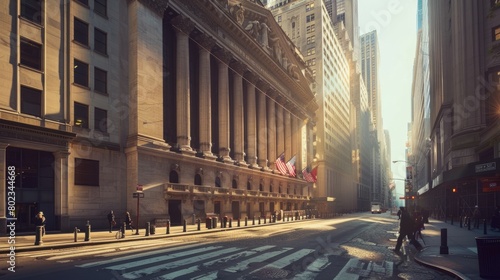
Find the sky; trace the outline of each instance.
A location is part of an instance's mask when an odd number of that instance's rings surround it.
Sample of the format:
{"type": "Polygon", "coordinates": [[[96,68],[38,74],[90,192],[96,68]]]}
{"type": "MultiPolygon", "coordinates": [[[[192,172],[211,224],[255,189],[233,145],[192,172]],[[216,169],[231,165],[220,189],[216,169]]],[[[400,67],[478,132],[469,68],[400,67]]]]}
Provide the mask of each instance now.
{"type": "MultiPolygon", "coordinates": [[[[358,0],[358,22],[360,35],[377,29],[380,55],[379,74],[379,80],[382,108],[383,128],[389,131],[391,143],[391,165],[394,178],[405,178],[405,162],[392,163],[396,160],[405,160],[405,153],[407,138],[407,128],[411,118],[411,93],[414,57],[415,57],[417,30],[417,0],[358,0]]],[[[404,195],[404,181],[395,180],[397,197],[404,195]]]]}

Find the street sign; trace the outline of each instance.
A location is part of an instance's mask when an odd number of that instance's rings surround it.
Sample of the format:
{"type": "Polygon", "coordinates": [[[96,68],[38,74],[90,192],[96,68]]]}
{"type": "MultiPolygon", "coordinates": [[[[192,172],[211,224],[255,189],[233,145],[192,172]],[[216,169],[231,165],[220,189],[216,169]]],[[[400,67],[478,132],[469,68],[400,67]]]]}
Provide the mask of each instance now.
{"type": "Polygon", "coordinates": [[[141,185],[137,185],[136,190],[139,191],[143,191],[143,186],[141,185]]]}
{"type": "Polygon", "coordinates": [[[405,199],[406,197],[405,196],[401,196],[401,197],[398,198],[400,199],[405,199]]]}
{"type": "Polygon", "coordinates": [[[134,192],[133,194],[133,198],[144,198],[144,193],[140,192],[134,192]]]}

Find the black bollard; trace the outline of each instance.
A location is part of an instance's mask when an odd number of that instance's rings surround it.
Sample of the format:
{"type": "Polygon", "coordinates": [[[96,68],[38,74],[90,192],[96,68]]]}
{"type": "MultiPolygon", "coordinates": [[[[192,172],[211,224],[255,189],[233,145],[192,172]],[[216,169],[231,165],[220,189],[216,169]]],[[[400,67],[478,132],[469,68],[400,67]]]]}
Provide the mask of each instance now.
{"type": "Polygon", "coordinates": [[[483,229],[483,234],[485,234],[486,236],[487,232],[487,224],[486,219],[483,219],[483,226],[484,224],[483,229]]]}
{"type": "Polygon", "coordinates": [[[229,228],[232,228],[232,218],[230,218],[229,221],[229,228]]]}
{"type": "Polygon", "coordinates": [[[123,224],[121,228],[121,234],[122,232],[121,237],[121,238],[125,238],[126,224],[124,221],[123,224]]]}
{"type": "Polygon", "coordinates": [[[258,219],[258,223],[260,226],[261,222],[261,217],[259,215],[258,219]]]}
{"type": "Polygon", "coordinates": [[[249,225],[248,224],[248,217],[245,217],[245,226],[249,225]]]}
{"type": "Polygon", "coordinates": [[[90,226],[89,221],[87,221],[85,233],[85,237],[84,241],[90,241],[90,237],[91,225],[90,226]]]}
{"type": "Polygon", "coordinates": [[[252,220],[252,225],[255,225],[255,215],[252,220]]]}
{"type": "Polygon", "coordinates": [[[145,236],[150,236],[150,222],[146,222],[145,236]]]}
{"type": "Polygon", "coordinates": [[[183,223],[183,232],[186,232],[187,230],[187,222],[184,218],[183,223]]]}
{"type": "Polygon", "coordinates": [[[449,252],[447,242],[447,230],[446,228],[442,228],[441,231],[441,239],[440,254],[449,254],[449,252]]]}
{"type": "Polygon", "coordinates": [[[170,234],[170,220],[167,220],[166,225],[166,234],[170,234]]]}
{"type": "Polygon", "coordinates": [[[196,223],[197,221],[197,230],[200,231],[201,229],[201,220],[199,219],[197,219],[196,223]]]}
{"type": "Polygon", "coordinates": [[[77,242],[77,234],[80,230],[76,227],[74,229],[74,242],[77,242]]]}
{"type": "Polygon", "coordinates": [[[36,236],[35,237],[35,241],[34,245],[42,245],[43,243],[43,226],[37,226],[36,229],[36,233],[35,231],[36,236]]]}
{"type": "Polygon", "coordinates": [[[238,218],[237,221],[237,227],[240,227],[240,218],[238,218]]]}
{"type": "Polygon", "coordinates": [[[267,219],[264,215],[263,220],[264,224],[266,224],[267,219]]]}

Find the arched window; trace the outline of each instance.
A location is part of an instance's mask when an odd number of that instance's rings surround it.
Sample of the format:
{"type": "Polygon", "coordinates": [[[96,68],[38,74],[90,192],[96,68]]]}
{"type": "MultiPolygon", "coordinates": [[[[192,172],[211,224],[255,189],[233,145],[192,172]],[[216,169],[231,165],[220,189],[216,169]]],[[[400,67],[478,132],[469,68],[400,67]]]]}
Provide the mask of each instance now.
{"type": "Polygon", "coordinates": [[[221,181],[220,177],[216,177],[215,182],[215,186],[218,187],[222,187],[221,181]]]}
{"type": "Polygon", "coordinates": [[[282,189],[281,184],[278,189],[278,192],[281,193],[282,193],[282,189]]]}
{"type": "Polygon", "coordinates": [[[252,188],[251,189],[251,184],[249,180],[247,183],[247,190],[251,190],[252,188]]]}
{"type": "Polygon", "coordinates": [[[177,171],[173,170],[171,172],[170,170],[169,178],[169,182],[172,183],[179,183],[179,179],[177,171]]]}
{"type": "Polygon", "coordinates": [[[273,190],[273,185],[270,185],[269,188],[269,192],[271,192],[272,194],[273,190]]]}
{"type": "Polygon", "coordinates": [[[236,179],[233,179],[232,183],[232,187],[233,189],[237,189],[238,187],[236,179]]]}
{"type": "Polygon", "coordinates": [[[202,178],[200,174],[196,174],[194,180],[194,185],[202,185],[202,178]]]}
{"type": "Polygon", "coordinates": [[[259,185],[259,191],[262,191],[260,192],[264,191],[264,187],[262,183],[260,184],[259,185]]]}

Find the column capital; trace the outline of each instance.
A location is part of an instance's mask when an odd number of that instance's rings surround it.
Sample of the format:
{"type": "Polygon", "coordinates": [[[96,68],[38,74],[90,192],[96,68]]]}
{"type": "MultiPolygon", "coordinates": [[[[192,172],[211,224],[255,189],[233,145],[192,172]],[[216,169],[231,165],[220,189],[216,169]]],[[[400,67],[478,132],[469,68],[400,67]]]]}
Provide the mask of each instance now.
{"type": "Polygon", "coordinates": [[[68,158],[71,153],[67,150],[61,150],[53,152],[54,157],[57,159],[64,158],[68,158]]]}
{"type": "Polygon", "coordinates": [[[5,150],[9,145],[9,143],[0,142],[0,150],[5,150]]]}
{"type": "Polygon", "coordinates": [[[257,82],[257,87],[263,92],[267,92],[270,87],[270,84],[266,82],[261,79],[260,78],[257,82]]]}
{"type": "Polygon", "coordinates": [[[195,41],[200,44],[200,48],[201,47],[208,50],[209,52],[215,45],[215,40],[211,37],[203,33],[202,33],[194,36],[195,41]]]}
{"type": "Polygon", "coordinates": [[[233,61],[230,63],[230,67],[237,73],[241,75],[243,75],[247,69],[246,65],[245,65],[242,63],[237,61],[233,61]]]}
{"type": "Polygon", "coordinates": [[[245,78],[251,83],[255,85],[258,80],[259,79],[257,75],[250,71],[246,71],[245,74],[245,78]]]}
{"type": "Polygon", "coordinates": [[[189,34],[194,28],[194,23],[188,18],[181,16],[183,15],[179,15],[177,16],[171,20],[172,25],[176,28],[177,31],[181,31],[184,33],[189,34]]]}
{"type": "Polygon", "coordinates": [[[223,62],[223,63],[228,64],[232,58],[232,54],[224,49],[220,48],[218,48],[213,52],[215,56],[223,62]]]}

